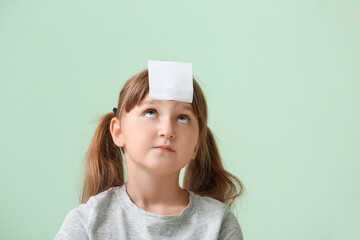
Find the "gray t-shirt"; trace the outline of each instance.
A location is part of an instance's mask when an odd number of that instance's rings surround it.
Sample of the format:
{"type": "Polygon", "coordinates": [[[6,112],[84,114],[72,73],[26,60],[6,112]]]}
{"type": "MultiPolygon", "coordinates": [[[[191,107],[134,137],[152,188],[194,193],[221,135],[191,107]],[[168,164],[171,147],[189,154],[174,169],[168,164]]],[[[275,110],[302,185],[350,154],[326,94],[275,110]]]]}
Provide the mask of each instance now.
{"type": "Polygon", "coordinates": [[[86,204],[82,204],[68,213],[58,233],[54,240],[82,240],[109,239],[113,240],[118,239],[144,239],[148,240],[155,239],[204,239],[208,240],[217,239],[243,240],[241,228],[237,220],[226,204],[212,198],[200,196],[188,190],[190,197],[190,201],[187,207],[178,215],[167,216],[151,213],[138,208],[130,199],[124,185],[121,187],[113,187],[90,198],[86,204]]]}

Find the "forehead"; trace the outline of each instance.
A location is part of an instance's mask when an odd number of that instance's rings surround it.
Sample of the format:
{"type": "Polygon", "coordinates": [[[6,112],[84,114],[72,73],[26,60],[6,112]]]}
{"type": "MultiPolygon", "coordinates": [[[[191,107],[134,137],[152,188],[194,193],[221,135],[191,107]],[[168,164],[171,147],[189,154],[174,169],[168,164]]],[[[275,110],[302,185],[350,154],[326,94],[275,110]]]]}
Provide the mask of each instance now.
{"type": "Polygon", "coordinates": [[[163,105],[167,105],[182,109],[187,110],[194,112],[193,108],[191,103],[184,102],[173,100],[160,100],[152,99],[148,96],[150,95],[146,95],[144,99],[141,101],[140,101],[138,105],[140,106],[145,105],[154,105],[158,106],[163,105]]]}

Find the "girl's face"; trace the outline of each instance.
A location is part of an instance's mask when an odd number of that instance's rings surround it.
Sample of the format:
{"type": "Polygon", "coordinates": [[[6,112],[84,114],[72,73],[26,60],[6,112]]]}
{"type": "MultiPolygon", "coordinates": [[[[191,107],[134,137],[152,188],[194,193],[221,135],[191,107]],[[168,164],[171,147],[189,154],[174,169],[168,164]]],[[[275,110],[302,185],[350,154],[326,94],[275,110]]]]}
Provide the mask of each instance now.
{"type": "Polygon", "coordinates": [[[126,162],[129,169],[129,164],[146,171],[158,175],[165,175],[177,173],[185,166],[187,165],[190,160],[195,158],[198,147],[199,125],[197,118],[195,115],[191,104],[177,101],[167,100],[153,100],[147,95],[144,99],[129,112],[123,114],[119,134],[119,146],[124,148],[126,162]]]}

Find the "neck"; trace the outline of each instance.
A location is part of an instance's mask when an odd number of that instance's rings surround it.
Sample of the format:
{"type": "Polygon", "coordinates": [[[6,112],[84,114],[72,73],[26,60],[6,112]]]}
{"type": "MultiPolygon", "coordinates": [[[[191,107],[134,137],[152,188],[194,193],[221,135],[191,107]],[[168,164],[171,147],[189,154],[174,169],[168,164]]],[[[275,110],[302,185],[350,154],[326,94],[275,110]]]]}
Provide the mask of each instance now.
{"type": "Polygon", "coordinates": [[[133,170],[132,166],[127,166],[127,177],[126,190],[131,200],[135,205],[144,210],[150,212],[163,215],[177,215],[189,204],[189,194],[179,186],[179,177],[180,171],[171,175],[153,175],[141,169],[137,168],[133,170]]]}

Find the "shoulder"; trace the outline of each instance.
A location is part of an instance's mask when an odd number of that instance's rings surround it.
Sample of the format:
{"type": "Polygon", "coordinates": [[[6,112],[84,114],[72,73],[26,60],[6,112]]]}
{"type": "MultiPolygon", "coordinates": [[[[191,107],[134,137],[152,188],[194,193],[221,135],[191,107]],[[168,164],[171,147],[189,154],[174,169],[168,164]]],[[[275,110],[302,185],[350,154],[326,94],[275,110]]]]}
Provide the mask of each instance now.
{"type": "MultiPolygon", "coordinates": [[[[107,190],[89,198],[89,200],[84,204],[82,204],[84,208],[95,209],[100,208],[104,208],[111,207],[114,202],[118,201],[118,191],[119,193],[121,187],[112,187],[107,190]]],[[[79,208],[81,206],[80,204],[79,208]]]]}
{"type": "Polygon", "coordinates": [[[243,240],[243,236],[242,231],[238,222],[235,216],[230,209],[231,208],[227,208],[223,220],[220,233],[219,235],[219,239],[234,239],[243,240]]]}
{"type": "Polygon", "coordinates": [[[197,211],[202,212],[205,214],[213,216],[222,217],[224,216],[228,207],[226,204],[213,198],[205,196],[201,196],[195,193],[192,193],[194,197],[193,197],[195,201],[197,211]]]}
{"type": "Polygon", "coordinates": [[[107,190],[89,198],[89,200],[84,204],[80,204],[77,208],[73,209],[70,213],[75,214],[82,218],[86,218],[91,219],[96,212],[105,210],[106,209],[113,207],[114,204],[118,199],[117,191],[119,191],[120,187],[112,187],[107,190]]]}
{"type": "Polygon", "coordinates": [[[57,235],[56,239],[87,239],[88,233],[92,222],[94,218],[98,213],[105,212],[111,212],[114,205],[118,198],[117,193],[120,187],[113,187],[105,191],[89,198],[89,199],[85,204],[81,204],[77,207],[71,210],[67,215],[57,235]]]}
{"type": "Polygon", "coordinates": [[[202,213],[206,217],[207,221],[215,222],[219,221],[218,223],[220,228],[219,231],[219,239],[230,239],[243,240],[243,235],[239,223],[236,217],[233,213],[228,205],[222,202],[212,198],[208,197],[202,196],[195,194],[196,204],[197,211],[202,213]]]}

